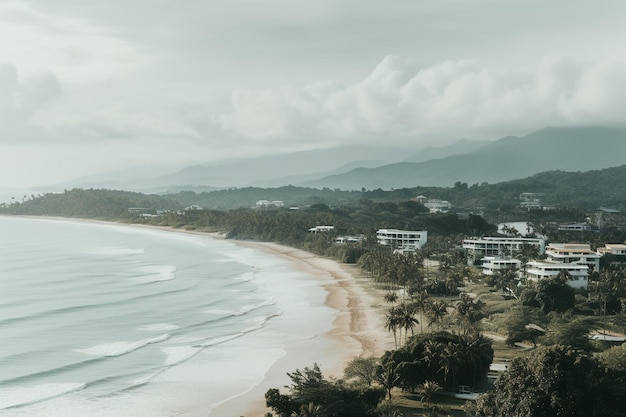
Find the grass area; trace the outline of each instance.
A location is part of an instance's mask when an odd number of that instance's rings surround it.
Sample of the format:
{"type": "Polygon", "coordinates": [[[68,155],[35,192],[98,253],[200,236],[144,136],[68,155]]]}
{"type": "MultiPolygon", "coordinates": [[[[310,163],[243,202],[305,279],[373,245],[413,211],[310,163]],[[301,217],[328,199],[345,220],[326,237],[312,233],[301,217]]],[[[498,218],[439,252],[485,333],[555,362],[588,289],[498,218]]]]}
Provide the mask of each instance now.
{"type": "Polygon", "coordinates": [[[443,395],[435,395],[429,404],[424,404],[420,399],[420,394],[406,393],[402,392],[396,394],[392,403],[405,417],[440,416],[465,417],[464,406],[466,401],[443,395]],[[435,414],[428,414],[430,413],[437,413],[435,414]]]}

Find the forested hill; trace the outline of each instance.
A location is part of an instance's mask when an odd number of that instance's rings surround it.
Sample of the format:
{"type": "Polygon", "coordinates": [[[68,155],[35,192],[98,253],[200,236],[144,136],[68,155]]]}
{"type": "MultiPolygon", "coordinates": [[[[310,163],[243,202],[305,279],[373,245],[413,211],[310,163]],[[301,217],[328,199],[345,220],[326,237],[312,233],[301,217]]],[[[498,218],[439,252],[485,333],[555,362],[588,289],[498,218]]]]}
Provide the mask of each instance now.
{"type": "Polygon", "coordinates": [[[626,206],[626,165],[618,167],[585,172],[574,172],[552,171],[537,174],[527,178],[494,184],[468,184],[459,180],[453,187],[423,187],[405,188],[387,191],[379,189],[373,190],[349,191],[288,186],[276,188],[259,188],[251,187],[200,193],[182,192],[168,197],[186,206],[194,204],[209,208],[225,209],[254,206],[258,200],[279,200],[284,202],[286,206],[305,206],[316,204],[338,205],[360,200],[383,201],[402,201],[421,195],[450,201],[456,207],[484,207],[490,209],[511,209],[519,206],[519,194],[526,192],[545,193],[543,204],[563,207],[594,208],[606,206],[624,210],[626,206]]]}
{"type": "Polygon", "coordinates": [[[387,191],[379,189],[373,190],[349,191],[288,186],[275,188],[249,187],[198,193],[188,191],[162,196],[121,191],[76,189],[60,194],[50,193],[19,203],[0,207],[0,212],[17,214],[75,216],[99,218],[128,218],[128,207],[137,207],[157,210],[170,210],[196,205],[206,208],[224,210],[254,207],[258,200],[283,201],[286,207],[306,207],[319,204],[337,206],[365,201],[378,202],[402,202],[420,195],[450,201],[454,208],[473,208],[480,207],[486,210],[513,210],[519,207],[519,195],[526,192],[543,193],[542,201],[544,205],[589,209],[603,206],[626,211],[626,165],[618,167],[585,172],[548,171],[523,179],[493,184],[469,184],[459,181],[452,187],[423,187],[405,188],[387,191]]]}

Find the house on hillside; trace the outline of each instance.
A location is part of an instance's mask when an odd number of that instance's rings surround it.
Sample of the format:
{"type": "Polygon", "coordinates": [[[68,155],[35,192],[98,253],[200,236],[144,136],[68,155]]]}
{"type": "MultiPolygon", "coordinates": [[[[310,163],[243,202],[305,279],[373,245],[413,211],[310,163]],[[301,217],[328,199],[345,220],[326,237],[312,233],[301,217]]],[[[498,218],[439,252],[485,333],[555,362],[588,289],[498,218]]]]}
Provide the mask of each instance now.
{"type": "Polygon", "coordinates": [[[274,201],[264,200],[260,200],[256,202],[256,207],[259,208],[278,207],[276,208],[283,207],[284,207],[284,202],[278,200],[274,201]]]}
{"type": "Polygon", "coordinates": [[[428,208],[431,213],[441,213],[439,212],[445,213],[449,212],[452,208],[452,204],[448,201],[444,200],[428,198],[422,195],[410,199],[413,201],[421,204],[428,208]]]}
{"type": "Polygon", "coordinates": [[[334,230],[334,226],[322,225],[318,226],[317,226],[310,228],[309,229],[309,233],[329,232],[330,231],[334,230]]]}

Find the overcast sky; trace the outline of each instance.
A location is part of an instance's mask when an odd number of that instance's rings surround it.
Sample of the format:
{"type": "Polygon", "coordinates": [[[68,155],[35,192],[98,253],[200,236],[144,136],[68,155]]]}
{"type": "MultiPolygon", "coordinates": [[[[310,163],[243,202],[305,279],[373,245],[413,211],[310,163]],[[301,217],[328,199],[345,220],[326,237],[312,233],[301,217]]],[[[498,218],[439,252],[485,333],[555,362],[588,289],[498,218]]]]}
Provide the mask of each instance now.
{"type": "Polygon", "coordinates": [[[228,158],[357,143],[404,145],[446,144],[462,138],[495,139],[509,134],[522,135],[543,127],[598,124],[623,125],[626,106],[626,3],[622,0],[388,0],[384,1],[362,0],[182,0],[0,0],[0,187],[48,184],[99,172],[147,164],[191,164],[228,158]]]}

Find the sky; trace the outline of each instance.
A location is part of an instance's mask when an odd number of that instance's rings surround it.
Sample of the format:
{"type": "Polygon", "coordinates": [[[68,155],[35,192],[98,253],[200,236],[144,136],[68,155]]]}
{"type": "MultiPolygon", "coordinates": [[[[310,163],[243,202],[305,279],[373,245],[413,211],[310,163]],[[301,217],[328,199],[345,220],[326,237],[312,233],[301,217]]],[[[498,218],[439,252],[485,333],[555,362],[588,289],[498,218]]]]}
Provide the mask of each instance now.
{"type": "Polygon", "coordinates": [[[147,165],[183,166],[227,159],[353,144],[417,148],[447,144],[463,138],[491,140],[508,135],[524,135],[547,126],[624,125],[626,102],[626,24],[626,3],[622,0],[385,0],[319,0],[311,2],[292,0],[106,0],[0,0],[0,188],[53,184],[96,173],[147,165]]]}

